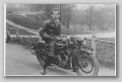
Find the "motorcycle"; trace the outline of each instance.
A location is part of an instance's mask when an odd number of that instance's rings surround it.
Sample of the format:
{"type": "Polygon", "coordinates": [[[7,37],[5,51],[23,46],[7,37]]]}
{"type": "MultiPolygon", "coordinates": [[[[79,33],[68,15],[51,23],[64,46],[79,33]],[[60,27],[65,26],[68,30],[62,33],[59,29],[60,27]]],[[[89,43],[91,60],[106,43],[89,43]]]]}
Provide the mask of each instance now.
{"type": "MultiPolygon", "coordinates": [[[[75,38],[71,37],[64,37],[66,38],[62,37],[64,38],[58,40],[55,42],[54,51],[56,58],[52,63],[51,65],[55,65],[54,64],[57,66],[65,69],[72,70],[77,73],[78,76],[97,76],[98,74],[99,69],[98,66],[98,62],[96,58],[93,54],[92,49],[89,48],[85,49],[84,49],[83,45],[85,45],[85,40],[79,40],[75,38]]],[[[38,43],[35,47],[34,45],[33,49],[34,51],[38,61],[41,65],[44,65],[46,58],[48,54],[49,48],[50,47],[43,42],[38,43]]]]}

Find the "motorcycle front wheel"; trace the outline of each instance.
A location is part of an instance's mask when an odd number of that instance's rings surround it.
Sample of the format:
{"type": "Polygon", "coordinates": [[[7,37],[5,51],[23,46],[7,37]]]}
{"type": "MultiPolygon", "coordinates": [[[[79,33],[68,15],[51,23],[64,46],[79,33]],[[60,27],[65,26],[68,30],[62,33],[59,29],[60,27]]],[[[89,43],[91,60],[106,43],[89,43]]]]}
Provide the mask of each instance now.
{"type": "Polygon", "coordinates": [[[93,55],[83,55],[85,56],[81,56],[79,60],[79,68],[76,72],[78,76],[97,76],[99,71],[99,69],[98,62],[95,56],[93,55]]]}

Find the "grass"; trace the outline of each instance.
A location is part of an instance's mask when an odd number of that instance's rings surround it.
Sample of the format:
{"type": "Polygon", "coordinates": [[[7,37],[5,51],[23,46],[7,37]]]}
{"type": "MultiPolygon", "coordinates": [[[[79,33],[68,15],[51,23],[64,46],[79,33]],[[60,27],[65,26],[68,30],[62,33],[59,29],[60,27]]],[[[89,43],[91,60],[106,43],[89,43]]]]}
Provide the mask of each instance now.
{"type": "MultiPolygon", "coordinates": [[[[115,54],[116,56],[115,51],[115,45],[104,43],[99,42],[97,43],[96,56],[100,64],[101,65],[107,67],[115,67],[115,54]]],[[[19,15],[8,15],[7,18],[8,19],[14,22],[15,23],[28,28],[32,29],[37,30],[41,27],[42,23],[42,19],[41,21],[42,18],[39,18],[39,15],[27,15],[27,17],[26,17],[19,15]]],[[[26,38],[22,37],[24,38],[14,38],[12,39],[12,43],[15,43],[20,44],[27,47],[31,47],[31,45],[35,44],[39,41],[38,40],[37,38],[26,38]]],[[[92,32],[88,32],[80,30],[79,31],[77,30],[66,29],[66,27],[64,26],[62,26],[62,34],[70,35],[70,34],[74,35],[75,34],[88,34],[92,32]]],[[[109,38],[105,38],[103,39],[102,37],[102,40],[115,41],[115,39],[113,38],[107,39],[109,38]]],[[[24,34],[23,30],[22,33],[23,34],[24,34]]],[[[100,37],[99,39],[101,39],[100,37]]]]}
{"type": "MultiPolygon", "coordinates": [[[[98,41],[97,45],[96,49],[97,47],[96,52],[96,56],[100,65],[105,67],[114,68],[115,66],[115,45],[105,43],[101,43],[99,42],[98,41]]],[[[31,38],[27,37],[29,38],[25,37],[27,38],[24,37],[22,38],[12,38],[12,39],[11,43],[18,44],[22,45],[28,48],[30,48],[30,47],[38,42],[38,39],[37,38],[33,38],[29,37],[31,38]]],[[[87,46],[89,46],[89,43],[91,42],[87,42],[87,46]]]]}
{"type": "Polygon", "coordinates": [[[99,40],[105,40],[113,42],[115,42],[115,38],[96,38],[99,40]]]}
{"type": "Polygon", "coordinates": [[[61,29],[62,31],[61,32],[62,34],[71,35],[84,34],[92,34],[92,32],[85,31],[81,30],[77,30],[67,29],[66,27],[61,29]]]}
{"type": "Polygon", "coordinates": [[[116,56],[115,51],[115,45],[104,43],[99,43],[101,42],[97,43],[96,56],[100,64],[106,67],[115,67],[115,54],[116,56]]]}
{"type": "MultiPolygon", "coordinates": [[[[114,44],[110,44],[103,42],[97,42],[96,45],[96,56],[100,65],[106,67],[114,68],[115,66],[115,57],[116,53],[115,55],[115,49],[116,45],[114,44]]],[[[103,40],[112,41],[116,39],[114,38],[109,38],[111,39],[107,38],[100,38],[103,40]]],[[[90,45],[90,41],[87,41],[86,46],[89,46],[90,45]]]]}

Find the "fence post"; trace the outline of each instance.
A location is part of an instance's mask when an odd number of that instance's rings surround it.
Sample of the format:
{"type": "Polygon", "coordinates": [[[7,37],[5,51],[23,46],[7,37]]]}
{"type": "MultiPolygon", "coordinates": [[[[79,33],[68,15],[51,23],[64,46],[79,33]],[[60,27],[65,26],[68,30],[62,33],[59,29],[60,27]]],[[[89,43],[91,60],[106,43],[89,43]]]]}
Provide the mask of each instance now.
{"type": "Polygon", "coordinates": [[[7,28],[7,33],[10,38],[10,30],[11,29],[7,28]]]}
{"type": "Polygon", "coordinates": [[[39,34],[38,37],[38,42],[42,42],[42,38],[39,34]]]}
{"type": "Polygon", "coordinates": [[[7,26],[6,28],[6,42],[7,42],[11,41],[10,30],[7,26]]]}
{"type": "Polygon", "coordinates": [[[91,47],[93,50],[93,55],[96,56],[96,36],[94,34],[91,39],[91,47]]]}
{"type": "Polygon", "coordinates": [[[19,28],[17,26],[16,37],[17,38],[19,38],[19,28]]]}

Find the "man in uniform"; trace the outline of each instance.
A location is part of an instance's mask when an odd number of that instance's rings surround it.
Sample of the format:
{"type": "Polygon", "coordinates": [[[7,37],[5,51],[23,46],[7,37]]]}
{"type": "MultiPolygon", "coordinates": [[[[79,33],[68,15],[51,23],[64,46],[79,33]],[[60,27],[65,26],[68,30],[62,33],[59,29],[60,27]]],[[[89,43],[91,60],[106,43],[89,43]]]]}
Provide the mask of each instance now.
{"type": "Polygon", "coordinates": [[[59,12],[58,10],[52,10],[51,13],[51,18],[44,22],[44,26],[43,24],[42,28],[40,28],[39,33],[42,38],[45,42],[47,44],[51,47],[50,48],[48,56],[43,67],[43,69],[41,73],[44,75],[46,72],[46,67],[51,64],[52,60],[55,59],[54,49],[54,45],[57,38],[60,37],[61,32],[60,27],[59,12]]]}

